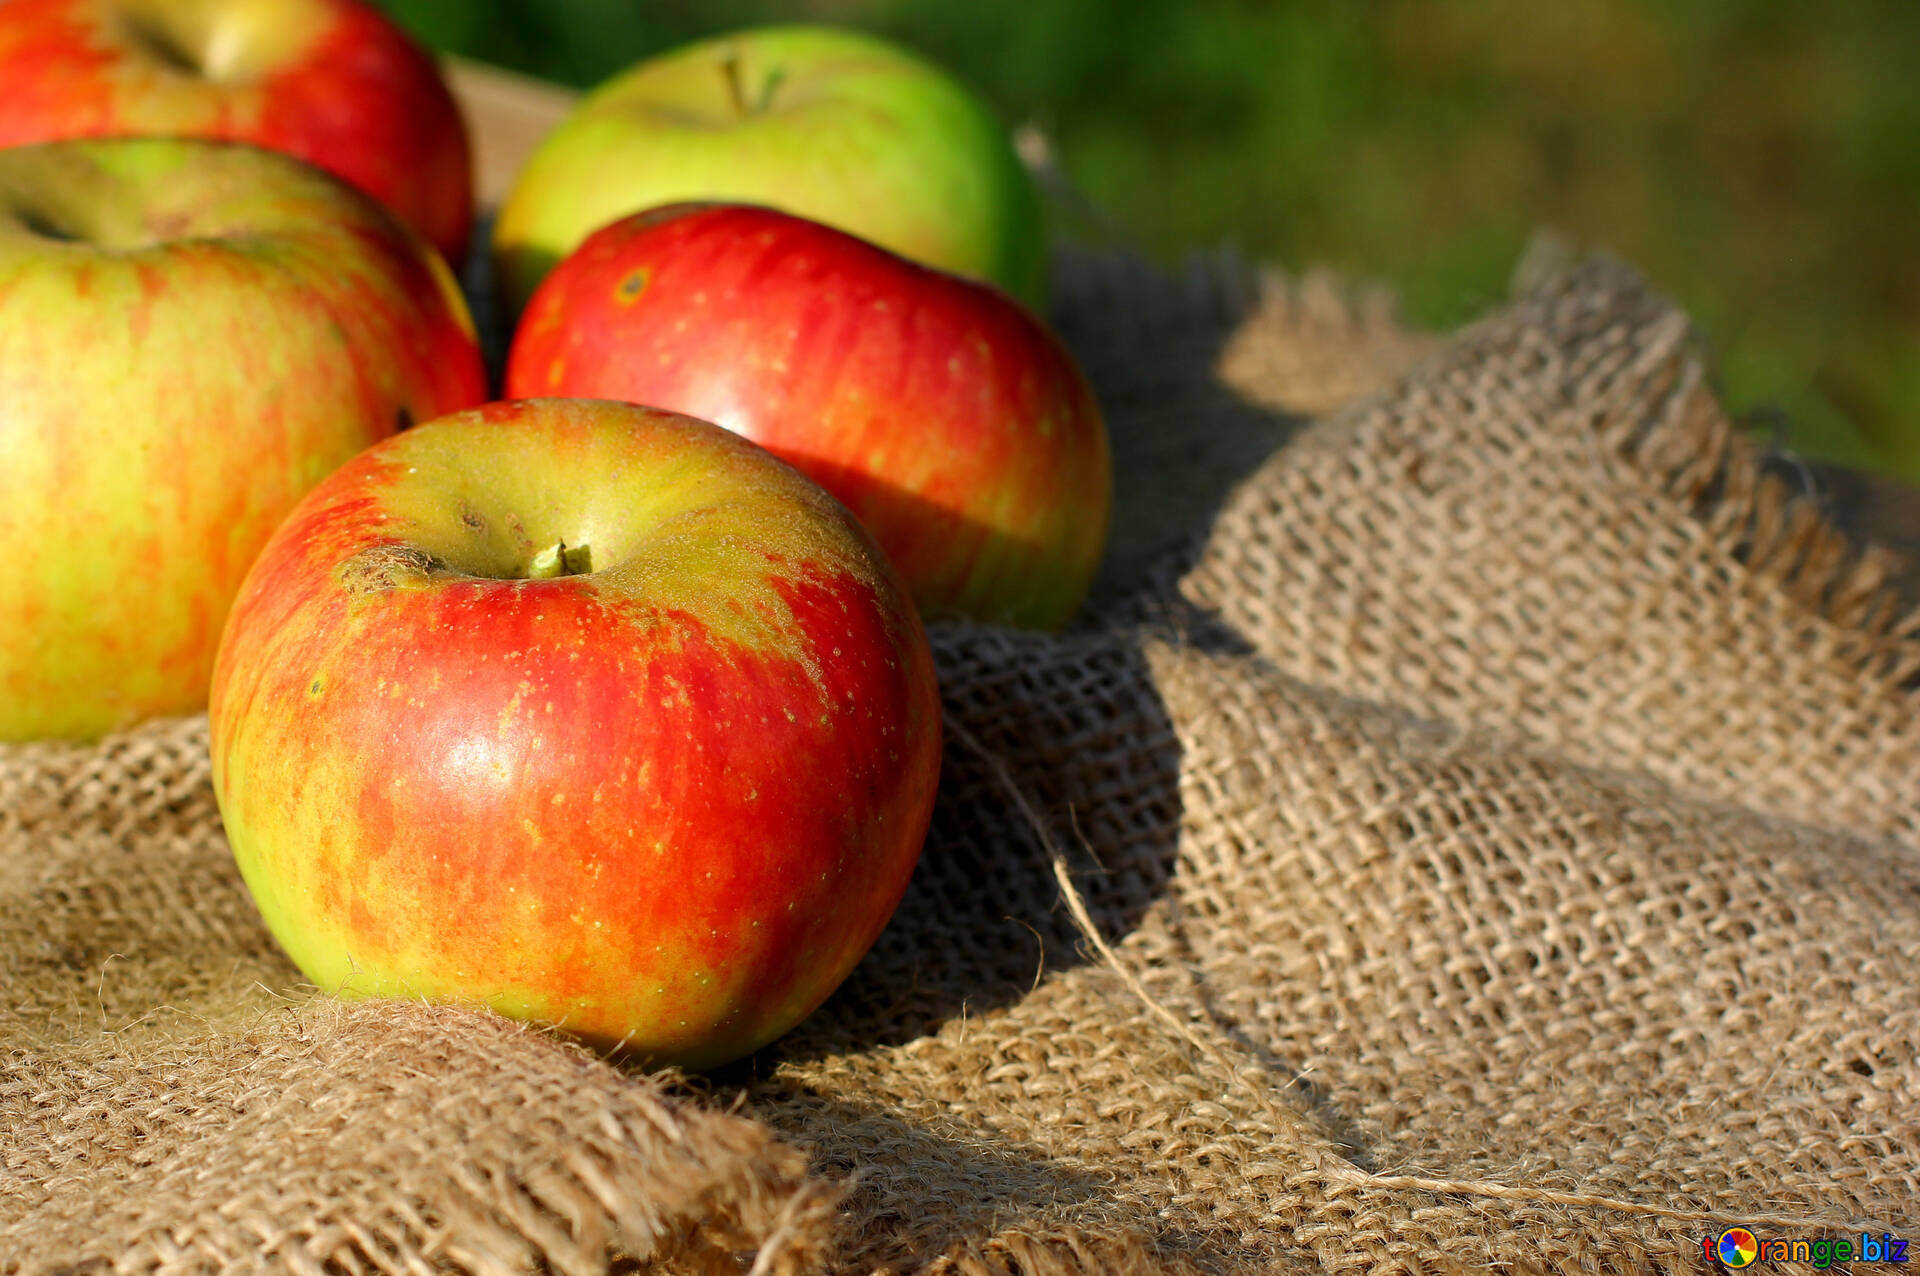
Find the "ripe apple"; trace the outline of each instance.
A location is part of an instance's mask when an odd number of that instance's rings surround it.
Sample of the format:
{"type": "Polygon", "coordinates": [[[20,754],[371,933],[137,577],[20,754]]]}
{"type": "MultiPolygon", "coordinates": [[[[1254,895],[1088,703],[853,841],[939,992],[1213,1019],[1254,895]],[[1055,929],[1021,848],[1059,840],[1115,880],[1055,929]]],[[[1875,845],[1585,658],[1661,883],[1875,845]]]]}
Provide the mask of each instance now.
{"type": "Polygon", "coordinates": [[[509,353],[505,393],[626,399],[703,417],[762,444],[819,482],[851,509],[888,554],[928,618],[951,616],[1037,628],[1060,627],[1081,602],[1099,565],[1108,525],[1111,483],[1108,438],[1093,394],[1059,339],[1025,309],[987,285],[921,266],[844,232],[775,210],[744,205],[679,205],[633,215],[600,229],[546,278],[521,320],[509,353]]]}
{"type": "Polygon", "coordinates": [[[318,486],[275,534],[250,574],[224,635],[210,705],[215,792],[240,869],[272,933],[318,987],[344,993],[479,1002],[657,1062],[709,1067],[762,1046],[811,1013],[871,946],[902,895],[928,827],[942,747],[938,693],[927,639],[909,599],[868,537],[834,500],[767,452],[704,421],[613,402],[542,400],[489,405],[432,422],[378,444],[318,486]]]}
{"type": "Polygon", "coordinates": [[[222,621],[254,554],[301,495],[327,473],[411,417],[435,416],[485,399],[485,374],[468,315],[444,261],[366,196],[301,161],[250,146],[163,138],[64,142],[0,150],[0,560],[0,740],[94,736],[146,717],[202,708],[222,621]]]}
{"type": "Polygon", "coordinates": [[[506,300],[517,314],[541,278],[593,230],[625,214],[685,199],[765,203],[834,225],[930,265],[991,280],[1040,309],[1045,287],[1045,236],[1038,198],[1004,128],[976,98],[941,70],[889,43],[854,31],[812,26],[777,26],[712,37],[643,62],[597,88],[545,139],[523,169],[500,212],[493,241],[506,300]]]}
{"type": "Polygon", "coordinates": [[[0,146],[83,137],[158,135],[245,141],[288,152],[328,170],[385,203],[458,264],[466,253],[472,217],[471,160],[464,122],[432,58],[377,9],[358,0],[4,0],[0,16],[0,146]]]}

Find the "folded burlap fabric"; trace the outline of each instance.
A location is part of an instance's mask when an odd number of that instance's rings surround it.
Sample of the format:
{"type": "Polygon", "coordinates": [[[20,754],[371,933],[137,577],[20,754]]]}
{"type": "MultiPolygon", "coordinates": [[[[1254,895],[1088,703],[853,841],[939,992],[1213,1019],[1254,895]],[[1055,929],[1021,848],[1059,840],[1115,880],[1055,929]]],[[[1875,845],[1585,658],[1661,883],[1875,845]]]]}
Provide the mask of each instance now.
{"type": "Polygon", "coordinates": [[[1380,304],[1219,264],[1177,281],[1112,259],[1074,259],[1062,280],[1060,319],[1111,414],[1118,472],[1115,546],[1087,621],[1067,636],[953,628],[935,632],[950,732],[939,809],[914,885],[878,947],[827,1007],[774,1049],[711,1078],[645,1077],[479,1012],[398,1003],[338,1005],[307,990],[257,922],[218,833],[200,720],[155,724],[94,747],[33,745],[0,752],[0,1044],[0,1272],[848,1272],[1700,1271],[1703,1239],[1737,1223],[1765,1236],[1905,1235],[1920,1224],[1920,638],[1884,581],[1890,559],[1852,546],[1779,483],[1719,412],[1683,318],[1616,265],[1575,269],[1443,346],[1399,328],[1380,304]]]}

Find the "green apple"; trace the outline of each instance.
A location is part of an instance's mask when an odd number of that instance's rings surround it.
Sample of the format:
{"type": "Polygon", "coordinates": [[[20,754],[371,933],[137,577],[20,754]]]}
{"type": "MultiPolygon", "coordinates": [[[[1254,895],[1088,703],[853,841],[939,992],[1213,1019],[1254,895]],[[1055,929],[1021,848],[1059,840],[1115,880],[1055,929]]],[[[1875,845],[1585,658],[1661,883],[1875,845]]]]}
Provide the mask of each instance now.
{"type": "Polygon", "coordinates": [[[545,274],[595,229],[627,214],[675,201],[722,200],[764,204],[832,225],[923,263],[997,284],[1037,309],[1043,309],[1046,263],[1044,226],[1037,194],[1003,127],[983,104],[942,70],[880,39],[847,30],[810,26],[778,26],[712,37],[641,63],[596,89],[543,142],[522,171],[500,212],[493,241],[506,300],[517,314],[545,274]]]}
{"type": "Polygon", "coordinates": [[[148,717],[202,708],[223,619],[256,551],[303,493],[336,467],[407,420],[439,415],[485,398],[485,374],[465,306],[440,255],[368,197],[306,163],[256,147],[216,142],[150,139],[62,142],[0,150],[0,560],[0,740],[94,736],[148,717]]]}

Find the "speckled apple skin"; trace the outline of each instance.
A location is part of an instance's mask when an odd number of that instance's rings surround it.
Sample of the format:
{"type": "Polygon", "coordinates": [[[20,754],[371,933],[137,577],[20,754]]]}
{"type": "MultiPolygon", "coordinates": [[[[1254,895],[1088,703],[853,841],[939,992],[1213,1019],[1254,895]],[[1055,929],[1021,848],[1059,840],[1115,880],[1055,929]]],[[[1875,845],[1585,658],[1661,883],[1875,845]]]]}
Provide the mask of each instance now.
{"type": "Polygon", "coordinates": [[[1064,626],[1088,592],[1105,548],[1111,505],[1111,460],[1104,420],[1088,383],[1059,339],[1033,314],[991,286],[929,268],[817,222],[758,206],[677,205],[627,217],[597,231],[541,284],[516,331],[508,361],[506,393],[620,398],[711,419],[771,449],[825,486],[867,526],[906,581],[924,615],[1050,630],[1064,626]]]}
{"type": "Polygon", "coordinates": [[[97,736],[151,717],[200,711],[226,612],[255,554],[300,497],[326,474],[406,421],[440,415],[486,399],[486,373],[464,301],[440,257],[365,196],[315,169],[279,154],[239,145],[177,140],[92,140],[0,149],[0,558],[0,740],[97,736]]]}
{"type": "Polygon", "coordinates": [[[813,1011],[869,949],[903,894],[926,832],[939,772],[941,716],[931,653],[913,605],[865,534],[829,496],[762,450],[710,424],[621,404],[540,400],[493,405],[420,427],[369,450],[316,489],[264,550],[232,615],[216,672],[211,713],[215,787],[238,864],[271,930],[312,981],[329,992],[483,1003],[655,1063],[707,1068],[761,1047],[813,1011]],[[524,579],[543,549],[562,542],[592,555],[587,574],[524,579]]]}

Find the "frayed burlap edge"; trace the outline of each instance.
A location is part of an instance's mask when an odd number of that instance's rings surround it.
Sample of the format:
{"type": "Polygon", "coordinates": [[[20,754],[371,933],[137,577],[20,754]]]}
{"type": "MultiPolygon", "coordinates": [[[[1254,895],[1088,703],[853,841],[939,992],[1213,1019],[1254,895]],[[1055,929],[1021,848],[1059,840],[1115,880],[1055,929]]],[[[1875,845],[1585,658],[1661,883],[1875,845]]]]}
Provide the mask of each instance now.
{"type": "Polygon", "coordinates": [[[344,1003],[318,998],[217,1036],[50,1054],[14,1052],[0,1106],[16,1168],[32,1146],[53,1173],[26,1184],[0,1173],[10,1207],[0,1214],[0,1271],[12,1276],[100,1273],[292,1272],[301,1274],[458,1272],[510,1276],[539,1268],[570,1276],[601,1274],[618,1255],[676,1271],[740,1273],[745,1255],[759,1276],[813,1270],[830,1249],[839,1187],[806,1174],[805,1158],[753,1121],[689,1104],[656,1080],[625,1075],[576,1047],[482,1011],[399,1002],[344,1003]],[[111,1193],[95,1197],[100,1174],[118,1181],[111,1193]],[[465,1110],[455,1121],[437,1115],[451,1103],[465,1110]]]}

